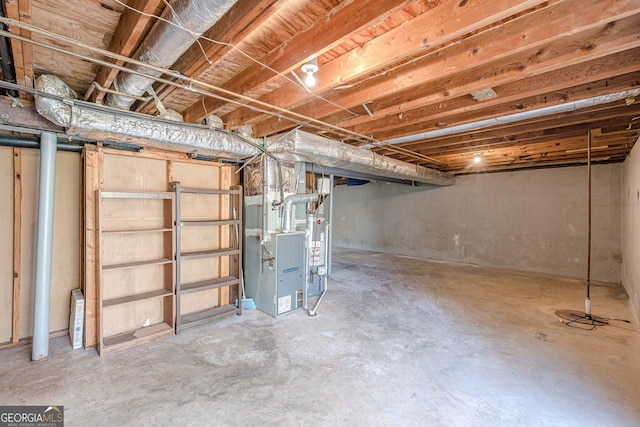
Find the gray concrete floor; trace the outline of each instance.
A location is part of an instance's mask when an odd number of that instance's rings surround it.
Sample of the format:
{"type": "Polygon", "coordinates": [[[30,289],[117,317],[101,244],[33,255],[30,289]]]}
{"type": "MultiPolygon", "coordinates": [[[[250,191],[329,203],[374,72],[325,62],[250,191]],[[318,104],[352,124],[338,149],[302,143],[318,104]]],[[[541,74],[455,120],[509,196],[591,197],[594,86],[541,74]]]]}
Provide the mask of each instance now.
{"type": "MultiPolygon", "coordinates": [[[[94,351],[72,350],[67,337],[52,340],[51,361],[30,366],[28,346],[0,351],[1,404],[65,405],[66,426],[105,426],[324,425],[561,426],[640,426],[640,336],[637,323],[617,322],[590,332],[566,326],[553,315],[558,308],[583,309],[584,287],[580,282],[555,277],[474,266],[450,264],[362,251],[337,249],[330,289],[315,319],[298,312],[275,319],[255,310],[194,329],[100,359],[94,351]]],[[[593,313],[601,316],[634,319],[627,297],[621,285],[595,284],[593,291],[593,313]]]]}

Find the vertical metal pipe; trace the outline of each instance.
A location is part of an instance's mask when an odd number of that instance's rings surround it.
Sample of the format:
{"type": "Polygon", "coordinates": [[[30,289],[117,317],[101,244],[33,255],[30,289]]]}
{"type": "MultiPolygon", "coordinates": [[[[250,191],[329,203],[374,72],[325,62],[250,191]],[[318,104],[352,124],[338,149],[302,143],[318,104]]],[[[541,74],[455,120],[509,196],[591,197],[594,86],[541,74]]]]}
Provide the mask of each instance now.
{"type": "MultiPolygon", "coordinates": [[[[334,176],[332,173],[329,178],[330,180],[330,192],[328,197],[329,205],[329,213],[327,222],[331,225],[333,223],[334,201],[333,193],[334,191],[334,176]]],[[[328,241],[328,246],[326,255],[327,269],[327,276],[331,277],[332,271],[332,226],[329,230],[329,233],[327,237],[328,241]]]]}
{"type": "Polygon", "coordinates": [[[40,150],[40,167],[37,232],[36,267],[32,353],[32,362],[48,360],[49,350],[50,291],[51,283],[52,252],[54,217],[54,207],[57,139],[55,134],[44,131],[41,135],[40,150]]]}
{"type": "Polygon", "coordinates": [[[588,146],[587,151],[588,157],[587,161],[588,183],[588,233],[587,268],[587,295],[585,301],[585,317],[589,320],[591,317],[590,283],[591,273],[591,246],[592,235],[591,237],[592,229],[592,190],[591,167],[591,161],[592,139],[591,131],[588,131],[588,146]]]}

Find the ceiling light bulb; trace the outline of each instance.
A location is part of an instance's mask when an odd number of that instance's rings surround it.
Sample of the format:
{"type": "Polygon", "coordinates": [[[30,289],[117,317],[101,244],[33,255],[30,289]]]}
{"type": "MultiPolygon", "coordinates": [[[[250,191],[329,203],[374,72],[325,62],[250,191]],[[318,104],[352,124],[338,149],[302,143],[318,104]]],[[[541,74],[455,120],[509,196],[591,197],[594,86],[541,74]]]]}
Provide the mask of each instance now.
{"type": "Polygon", "coordinates": [[[306,86],[310,88],[314,86],[316,82],[314,75],[319,70],[317,58],[312,58],[306,63],[301,66],[301,71],[306,74],[305,82],[306,86]]]}
{"type": "Polygon", "coordinates": [[[309,71],[305,79],[305,83],[308,88],[312,87],[315,85],[316,81],[314,77],[313,72],[309,71]]]}
{"type": "Polygon", "coordinates": [[[481,157],[479,156],[475,156],[473,160],[476,164],[481,162],[481,157]]]}

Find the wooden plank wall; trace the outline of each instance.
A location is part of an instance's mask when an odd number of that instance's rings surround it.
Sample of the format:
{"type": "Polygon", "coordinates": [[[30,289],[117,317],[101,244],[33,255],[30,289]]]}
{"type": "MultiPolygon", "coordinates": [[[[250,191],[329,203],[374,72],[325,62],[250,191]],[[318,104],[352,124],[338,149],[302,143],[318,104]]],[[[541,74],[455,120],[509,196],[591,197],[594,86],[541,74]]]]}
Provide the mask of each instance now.
{"type": "MultiPolygon", "coordinates": [[[[84,219],[85,228],[84,273],[84,291],[86,303],[85,334],[85,348],[95,347],[97,340],[97,317],[95,229],[95,192],[99,189],[107,191],[167,191],[171,181],[179,181],[185,186],[204,188],[228,188],[236,182],[232,167],[216,163],[189,160],[184,154],[147,149],[139,153],[112,150],[88,145],[84,150],[85,165],[84,174],[85,184],[83,193],[85,198],[84,219]]],[[[191,250],[208,249],[219,247],[226,231],[219,233],[215,230],[205,230],[201,227],[183,228],[183,249],[191,250]]],[[[189,200],[190,195],[185,195],[183,201],[183,217],[189,217],[193,219],[217,217],[222,209],[219,196],[203,196],[211,198],[203,204],[201,195],[198,203],[189,200]]],[[[183,313],[195,312],[218,304],[220,297],[226,298],[225,303],[229,301],[229,289],[198,293],[193,299],[189,294],[183,300],[183,313]]],[[[211,259],[191,260],[183,280],[194,281],[211,277],[211,259]]],[[[128,317],[123,315],[111,317],[109,329],[117,330],[126,326],[117,322],[127,322],[128,317]]],[[[151,313],[159,312],[156,307],[146,307],[138,303],[133,310],[147,310],[151,313]]],[[[127,201],[111,200],[111,209],[119,203],[126,204],[127,201]]],[[[220,268],[216,259],[214,268],[220,268]]]]}
{"type": "MultiPolygon", "coordinates": [[[[131,153],[104,149],[94,146],[87,146],[81,157],[78,153],[58,152],[57,158],[50,330],[54,335],[65,335],[68,327],[71,289],[83,287],[86,301],[85,346],[90,348],[96,345],[95,190],[166,191],[170,181],[182,181],[183,185],[208,188],[235,185],[238,177],[230,166],[190,160],[184,154],[150,150],[145,153],[131,153]]],[[[0,265],[0,348],[28,342],[32,334],[33,294],[35,275],[35,249],[37,226],[37,210],[39,150],[0,147],[0,265]],[[14,240],[14,229],[19,230],[14,240]]],[[[211,205],[204,207],[186,205],[187,212],[199,217],[222,215],[228,208],[219,196],[212,196],[211,205]]],[[[223,226],[223,231],[204,240],[199,237],[186,237],[190,245],[208,244],[219,245],[228,238],[229,229],[223,226]]],[[[219,301],[229,302],[228,288],[207,294],[207,307],[219,301]]],[[[189,274],[204,275],[203,270],[212,268],[210,264],[197,265],[200,260],[195,260],[189,274]]],[[[202,303],[196,299],[185,303],[185,312],[197,311],[202,303]]],[[[223,259],[216,268],[227,268],[223,259]]]]}
{"type": "MultiPolygon", "coordinates": [[[[39,150],[0,147],[0,237],[0,323],[0,348],[27,342],[32,335],[33,297],[35,274],[35,250],[37,227],[37,210],[39,158],[39,150]]],[[[80,183],[78,179],[81,168],[80,154],[58,151],[56,166],[56,188],[54,222],[54,236],[52,268],[50,333],[65,334],[68,327],[71,290],[81,286],[79,249],[80,243],[80,183]]]]}

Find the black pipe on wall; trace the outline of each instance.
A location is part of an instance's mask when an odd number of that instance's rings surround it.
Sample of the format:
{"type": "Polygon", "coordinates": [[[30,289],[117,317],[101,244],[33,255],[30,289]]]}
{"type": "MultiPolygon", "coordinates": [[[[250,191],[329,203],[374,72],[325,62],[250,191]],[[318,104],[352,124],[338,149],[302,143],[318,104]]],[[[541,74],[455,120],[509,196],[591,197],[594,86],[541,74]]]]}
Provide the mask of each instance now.
{"type": "MultiPolygon", "coordinates": [[[[0,36],[0,65],[3,75],[3,80],[12,83],[17,83],[16,74],[12,51],[9,39],[3,36],[0,36]]],[[[8,89],[7,94],[13,97],[18,97],[18,90],[8,89]]],[[[5,5],[3,0],[0,9],[0,16],[7,17],[4,9],[5,5]]],[[[7,28],[5,24],[0,24],[0,29],[7,32],[7,28]]]]}
{"type": "MultiPolygon", "coordinates": [[[[27,137],[23,137],[11,135],[0,135],[0,146],[4,146],[17,147],[39,149],[40,147],[40,142],[37,138],[27,137]]],[[[78,145],[65,144],[57,143],[57,150],[60,151],[81,152],[84,146],[78,145]]]]}

